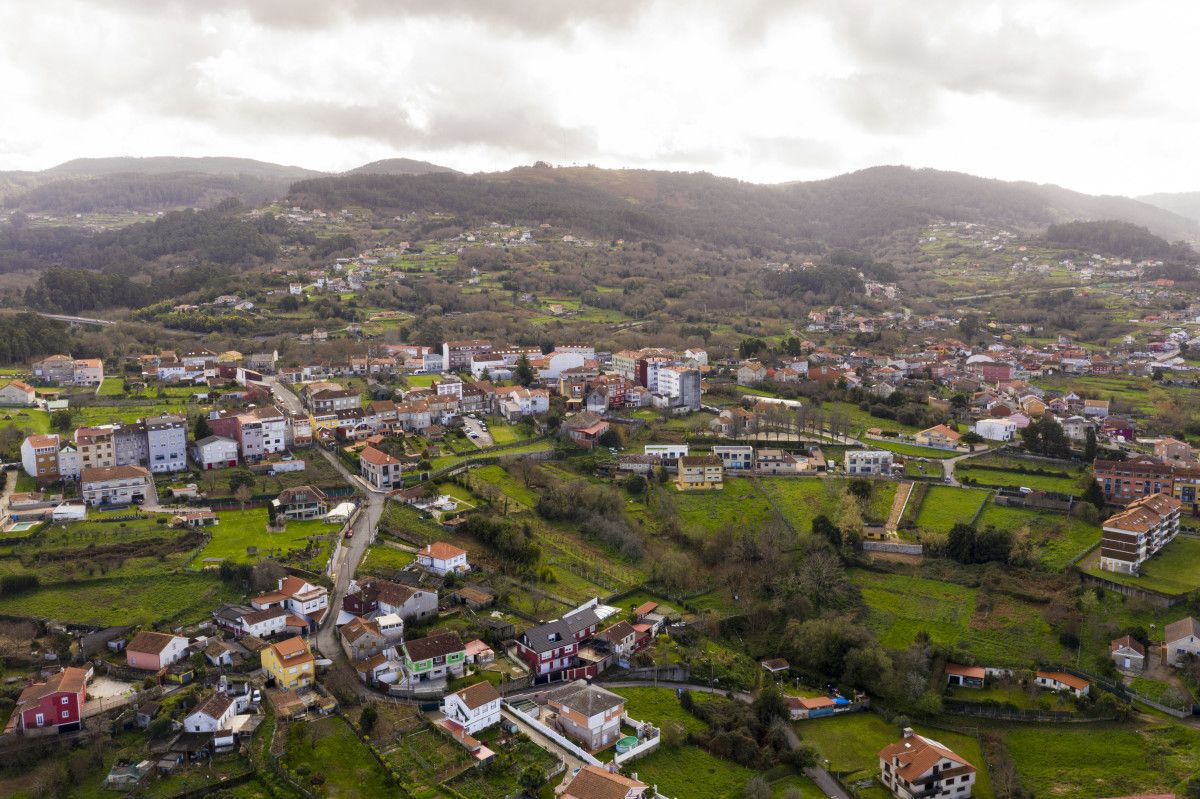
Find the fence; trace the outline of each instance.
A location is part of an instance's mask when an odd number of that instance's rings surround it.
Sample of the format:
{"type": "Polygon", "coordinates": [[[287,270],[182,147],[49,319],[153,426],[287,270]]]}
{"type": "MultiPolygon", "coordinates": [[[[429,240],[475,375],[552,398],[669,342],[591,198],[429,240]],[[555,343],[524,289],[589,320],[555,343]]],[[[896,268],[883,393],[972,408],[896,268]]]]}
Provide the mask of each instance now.
{"type": "Polygon", "coordinates": [[[887,541],[876,541],[866,540],[862,542],[862,547],[864,551],[872,551],[911,555],[919,556],[923,555],[923,545],[919,543],[907,543],[887,541]]]}
{"type": "Polygon", "coordinates": [[[512,705],[506,702],[504,707],[519,718],[522,722],[527,724],[540,734],[553,741],[584,762],[591,765],[602,767],[603,765],[599,760],[559,733],[553,730],[538,720],[522,712],[512,705]]]}
{"type": "Polygon", "coordinates": [[[956,715],[962,715],[996,720],[1068,723],[1081,723],[1112,720],[1114,716],[1088,716],[1068,711],[1052,711],[1036,709],[1025,709],[1002,703],[943,700],[943,708],[945,712],[956,715]]]}

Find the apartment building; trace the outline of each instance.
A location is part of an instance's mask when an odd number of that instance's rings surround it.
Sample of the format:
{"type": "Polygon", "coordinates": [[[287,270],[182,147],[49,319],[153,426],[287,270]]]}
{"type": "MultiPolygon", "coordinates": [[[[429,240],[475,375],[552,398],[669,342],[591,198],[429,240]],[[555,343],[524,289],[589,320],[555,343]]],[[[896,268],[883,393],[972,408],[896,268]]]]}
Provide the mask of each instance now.
{"type": "Polygon", "coordinates": [[[169,415],[163,415],[144,420],[147,437],[148,465],[153,473],[164,473],[182,471],[187,468],[187,426],[184,417],[169,415]]]}
{"type": "Polygon", "coordinates": [[[850,450],[845,453],[844,462],[846,473],[852,475],[891,475],[894,457],[892,452],[877,450],[850,450]]]}
{"type": "Polygon", "coordinates": [[[116,465],[113,429],[109,427],[82,427],[77,429],[74,434],[74,441],[79,452],[82,469],[99,469],[111,467],[116,465]]]}
{"type": "Polygon", "coordinates": [[[1120,513],[1106,520],[1103,525],[1100,559],[1101,569],[1126,574],[1138,574],[1143,563],[1156,554],[1179,533],[1180,500],[1163,493],[1158,493],[1132,502],[1120,513]]]}
{"type": "Polygon", "coordinates": [[[56,434],[30,435],[23,441],[20,447],[22,466],[25,473],[39,482],[51,482],[59,479],[59,469],[58,456],[61,438],[56,434]]]}

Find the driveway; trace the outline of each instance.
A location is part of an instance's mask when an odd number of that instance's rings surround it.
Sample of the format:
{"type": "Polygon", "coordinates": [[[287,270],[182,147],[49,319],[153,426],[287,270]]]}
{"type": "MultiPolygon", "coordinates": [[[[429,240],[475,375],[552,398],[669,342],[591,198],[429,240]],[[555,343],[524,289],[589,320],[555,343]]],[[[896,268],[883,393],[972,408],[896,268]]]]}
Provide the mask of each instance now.
{"type": "Polygon", "coordinates": [[[468,434],[468,438],[480,449],[486,448],[494,446],[494,441],[491,436],[490,432],[486,431],[480,421],[472,419],[468,416],[463,416],[464,427],[468,434]],[[470,437],[470,434],[474,434],[474,438],[470,437]]]}

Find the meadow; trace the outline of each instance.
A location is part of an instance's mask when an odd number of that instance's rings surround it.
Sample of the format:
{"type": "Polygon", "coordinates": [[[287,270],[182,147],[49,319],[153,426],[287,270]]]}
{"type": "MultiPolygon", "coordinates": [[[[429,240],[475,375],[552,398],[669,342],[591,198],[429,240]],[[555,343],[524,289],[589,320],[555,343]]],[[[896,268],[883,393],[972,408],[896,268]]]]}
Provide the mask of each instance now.
{"type": "Polygon", "coordinates": [[[938,533],[947,533],[957,522],[970,523],[988,496],[989,492],[978,490],[939,485],[929,486],[916,518],[916,524],[919,530],[938,533]]]}
{"type": "Polygon", "coordinates": [[[1041,565],[1052,570],[1062,570],[1073,560],[1099,541],[1102,532],[1098,525],[1088,523],[1081,519],[1050,511],[1002,506],[989,501],[977,523],[978,528],[990,526],[1015,532],[1024,530],[1033,544],[1036,557],[1041,565]]]}
{"type": "Polygon", "coordinates": [[[925,631],[934,642],[961,646],[974,654],[979,662],[995,665],[1029,666],[1039,658],[1046,662],[1056,662],[1064,657],[1062,647],[1037,605],[1005,594],[992,593],[981,604],[978,589],[920,577],[854,569],[847,572],[850,579],[860,590],[867,609],[865,623],[879,638],[882,645],[891,649],[905,649],[914,641],[918,632],[925,631]]]}
{"type": "MultiPolygon", "coordinates": [[[[320,542],[319,549],[327,555],[332,548],[332,539],[341,530],[338,524],[326,524],[323,520],[289,521],[282,533],[267,530],[268,516],[265,508],[217,512],[219,523],[204,529],[212,538],[193,564],[194,568],[201,568],[215,561],[224,560],[237,563],[249,563],[270,555],[281,557],[294,550],[302,550],[308,547],[310,538],[321,537],[327,539],[320,542]]],[[[318,554],[307,559],[315,564],[322,559],[318,554]]],[[[324,563],[319,563],[317,570],[324,567],[324,563]]]]}
{"type": "Polygon", "coordinates": [[[1160,724],[1139,729],[1131,726],[1104,725],[1040,727],[1024,727],[1007,732],[1007,749],[1015,763],[1024,788],[1039,796],[1052,795],[1061,799],[1088,799],[1092,797],[1183,793],[1183,782],[1200,770],[1200,731],[1177,724],[1160,724]]]}
{"type": "Polygon", "coordinates": [[[1099,566],[1099,551],[1091,552],[1081,565],[1087,572],[1115,582],[1148,589],[1170,595],[1178,595],[1200,588],[1200,539],[1179,536],[1141,566],[1141,575],[1129,575],[1101,570],[1099,566]]]}
{"type": "Polygon", "coordinates": [[[345,721],[339,717],[329,717],[320,720],[289,725],[287,732],[287,749],[282,759],[288,770],[306,769],[309,773],[322,775],[324,779],[321,784],[308,788],[317,795],[334,799],[371,795],[384,796],[394,791],[391,778],[370,752],[358,739],[345,721]]]}

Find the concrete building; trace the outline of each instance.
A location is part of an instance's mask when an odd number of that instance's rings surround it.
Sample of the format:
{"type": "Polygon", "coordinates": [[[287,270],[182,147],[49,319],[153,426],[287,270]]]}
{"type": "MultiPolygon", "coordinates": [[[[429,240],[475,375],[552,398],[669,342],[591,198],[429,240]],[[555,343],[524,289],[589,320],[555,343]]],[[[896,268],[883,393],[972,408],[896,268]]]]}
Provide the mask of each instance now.
{"type": "Polygon", "coordinates": [[[853,475],[891,475],[893,463],[893,455],[890,451],[872,450],[849,450],[845,453],[844,462],[846,473],[853,475]]]}
{"type": "Polygon", "coordinates": [[[1100,555],[1100,569],[1126,574],[1138,574],[1144,562],[1155,555],[1178,534],[1181,504],[1179,500],[1164,493],[1158,493],[1132,502],[1120,513],[1107,519],[1103,525],[1100,555]]]}
{"type": "Polygon", "coordinates": [[[85,467],[81,469],[80,479],[82,496],[86,504],[93,507],[106,505],[157,504],[157,495],[152,477],[148,469],[138,466],[85,467]]]}
{"type": "Polygon", "coordinates": [[[144,419],[147,436],[148,460],[150,470],[155,473],[165,473],[181,471],[187,469],[187,429],[186,420],[182,417],[170,414],[144,419]]]}

